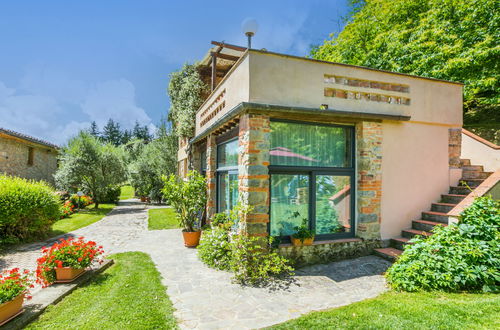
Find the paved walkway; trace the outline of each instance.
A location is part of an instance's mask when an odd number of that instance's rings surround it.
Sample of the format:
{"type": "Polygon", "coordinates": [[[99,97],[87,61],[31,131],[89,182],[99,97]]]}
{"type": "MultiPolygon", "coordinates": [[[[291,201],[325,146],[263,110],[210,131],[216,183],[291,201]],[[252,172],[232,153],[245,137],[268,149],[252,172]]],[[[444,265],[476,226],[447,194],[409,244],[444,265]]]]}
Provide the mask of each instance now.
{"type": "MultiPolygon", "coordinates": [[[[147,231],[147,207],[136,202],[121,203],[110,215],[98,222],[74,232],[75,237],[82,235],[103,245],[108,253],[131,251],[141,251],[149,253],[163,277],[163,282],[167,287],[167,292],[176,310],[175,314],[182,329],[250,329],[263,327],[282,322],[311,311],[341,306],[376,296],[386,290],[384,278],[380,275],[390,264],[383,259],[373,256],[304,268],[297,271],[294,282],[287,289],[250,288],[231,283],[231,273],[210,269],[197,259],[196,249],[184,248],[180,230],[167,230],[147,231]]],[[[0,268],[16,265],[30,268],[41,244],[32,244],[12,251],[9,255],[2,257],[0,268]]]]}

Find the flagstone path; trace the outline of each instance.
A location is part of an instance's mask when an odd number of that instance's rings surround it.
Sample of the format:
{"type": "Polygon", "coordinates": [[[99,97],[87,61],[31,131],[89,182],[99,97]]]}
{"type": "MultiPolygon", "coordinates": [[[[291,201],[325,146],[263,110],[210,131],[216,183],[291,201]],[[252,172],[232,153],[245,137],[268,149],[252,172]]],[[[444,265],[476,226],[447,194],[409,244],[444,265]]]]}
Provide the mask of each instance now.
{"type": "MultiPolygon", "coordinates": [[[[181,328],[186,329],[250,329],[259,328],[282,322],[308,312],[345,305],[376,296],[386,290],[385,282],[381,273],[385,271],[390,263],[378,257],[370,256],[338,262],[307,267],[297,271],[292,283],[284,288],[261,288],[245,287],[232,283],[230,273],[210,269],[198,260],[195,249],[184,248],[180,229],[148,231],[147,226],[147,207],[135,200],[123,201],[108,215],[96,223],[66,235],[82,236],[94,240],[103,245],[107,253],[114,253],[130,251],[141,251],[149,254],[152,258],[161,274],[169,296],[176,310],[175,315],[181,328]]],[[[0,257],[0,268],[23,267],[34,269],[40,246],[51,244],[46,242],[19,247],[0,257]]]]}

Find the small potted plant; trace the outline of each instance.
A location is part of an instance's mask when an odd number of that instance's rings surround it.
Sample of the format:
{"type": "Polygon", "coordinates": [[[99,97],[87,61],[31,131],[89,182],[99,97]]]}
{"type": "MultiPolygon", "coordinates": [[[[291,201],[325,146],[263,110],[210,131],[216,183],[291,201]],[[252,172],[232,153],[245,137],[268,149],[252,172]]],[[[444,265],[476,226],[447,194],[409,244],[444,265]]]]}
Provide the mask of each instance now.
{"type": "Polygon", "coordinates": [[[37,278],[37,282],[41,284],[45,287],[55,282],[70,282],[82,275],[91,264],[95,261],[102,262],[102,257],[103,251],[102,246],[98,246],[94,241],[85,241],[82,236],[77,239],[70,238],[60,240],[49,248],[43,247],[42,250],[43,256],[37,260],[37,268],[36,272],[37,278]]]}
{"type": "Polygon", "coordinates": [[[29,293],[29,289],[33,287],[31,274],[28,270],[20,271],[18,267],[13,269],[8,270],[0,274],[0,326],[6,323],[21,313],[22,305],[25,298],[30,298],[27,294],[29,293]]]}
{"type": "Polygon", "coordinates": [[[183,229],[182,231],[185,247],[196,247],[199,243],[201,232],[200,219],[206,204],[207,195],[206,192],[206,180],[202,175],[195,171],[190,171],[185,180],[180,179],[173,175],[163,177],[164,187],[162,191],[167,203],[173,207],[176,212],[177,219],[180,225],[183,229]]]}
{"type": "Polygon", "coordinates": [[[294,227],[295,233],[291,235],[291,240],[293,245],[296,246],[309,246],[313,244],[315,234],[310,230],[309,229],[307,225],[307,219],[304,218],[301,225],[300,226],[296,226],[294,227]]]}

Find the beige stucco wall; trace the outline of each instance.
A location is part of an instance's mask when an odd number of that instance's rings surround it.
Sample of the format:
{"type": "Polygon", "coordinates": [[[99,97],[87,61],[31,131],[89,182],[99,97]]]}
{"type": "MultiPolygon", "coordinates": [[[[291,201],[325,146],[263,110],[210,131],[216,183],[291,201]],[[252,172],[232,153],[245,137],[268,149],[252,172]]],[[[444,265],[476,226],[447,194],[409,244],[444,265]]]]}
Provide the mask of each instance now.
{"type": "Polygon", "coordinates": [[[494,172],[500,169],[500,149],[494,149],[474,139],[467,135],[462,133],[462,150],[461,157],[464,159],[470,159],[472,165],[483,165],[485,171],[494,172]]]}
{"type": "Polygon", "coordinates": [[[27,142],[26,143],[13,139],[0,137],[0,173],[17,176],[29,179],[42,180],[46,181],[53,185],[54,181],[53,175],[55,174],[57,167],[57,152],[54,148],[49,148],[27,142]],[[34,152],[33,165],[29,166],[27,163],[28,161],[28,151],[29,147],[34,147],[34,152]]]}

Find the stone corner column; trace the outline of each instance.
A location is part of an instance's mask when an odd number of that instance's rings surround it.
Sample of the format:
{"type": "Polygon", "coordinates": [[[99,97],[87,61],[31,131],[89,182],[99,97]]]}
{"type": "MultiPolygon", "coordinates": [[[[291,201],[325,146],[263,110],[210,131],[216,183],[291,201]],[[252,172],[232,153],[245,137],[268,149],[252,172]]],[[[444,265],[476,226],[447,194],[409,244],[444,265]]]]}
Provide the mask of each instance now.
{"type": "Polygon", "coordinates": [[[269,210],[269,173],[268,169],[269,163],[270,137],[270,124],[268,116],[253,114],[244,114],[240,117],[239,132],[239,151],[238,164],[239,186],[239,196],[241,204],[251,206],[252,211],[243,218],[240,229],[252,236],[268,236],[269,210]]]}
{"type": "Polygon", "coordinates": [[[449,153],[449,168],[460,168],[461,166],[460,159],[461,155],[462,133],[462,128],[450,128],[448,131],[449,143],[448,147],[449,153]]]}
{"type": "Polygon", "coordinates": [[[208,221],[216,212],[216,165],[217,167],[216,160],[216,142],[215,135],[212,134],[207,137],[206,150],[206,167],[207,195],[206,216],[208,221]]]}
{"type": "Polygon", "coordinates": [[[356,232],[356,236],[365,239],[380,239],[381,209],[382,181],[382,124],[377,122],[361,122],[356,125],[356,144],[357,148],[356,152],[357,168],[356,178],[357,180],[357,192],[356,207],[357,211],[356,232]]]}

